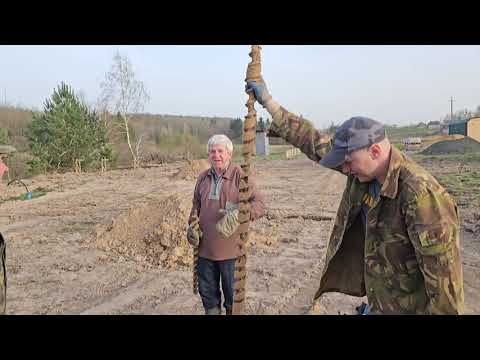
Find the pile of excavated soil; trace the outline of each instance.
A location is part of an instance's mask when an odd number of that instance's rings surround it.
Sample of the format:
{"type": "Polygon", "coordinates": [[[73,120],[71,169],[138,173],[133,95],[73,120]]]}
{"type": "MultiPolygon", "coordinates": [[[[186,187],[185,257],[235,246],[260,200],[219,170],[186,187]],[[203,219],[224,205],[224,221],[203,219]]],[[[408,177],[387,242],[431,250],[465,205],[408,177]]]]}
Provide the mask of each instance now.
{"type": "Polygon", "coordinates": [[[198,160],[194,160],[188,161],[186,165],[181,168],[178,173],[174,174],[174,178],[180,179],[191,180],[195,180],[201,172],[209,168],[210,166],[209,161],[202,159],[198,160]]]}
{"type": "MultiPolygon", "coordinates": [[[[192,265],[193,259],[193,249],[186,239],[186,229],[191,206],[191,196],[184,194],[173,194],[154,204],[145,205],[139,208],[134,208],[112,220],[111,223],[97,225],[91,235],[87,238],[86,242],[115,256],[123,259],[128,258],[146,266],[169,268],[188,267],[192,265]]],[[[248,246],[272,247],[278,245],[278,236],[275,229],[266,229],[258,230],[251,228],[248,246]]],[[[258,221],[268,221],[264,217],[258,221]]]]}
{"type": "Polygon", "coordinates": [[[433,144],[421,152],[422,155],[433,155],[456,154],[461,154],[480,153],[480,142],[468,137],[464,137],[463,139],[455,140],[450,140],[437,142],[433,144]]]}
{"type": "Polygon", "coordinates": [[[191,196],[180,194],[173,194],[155,204],[132,209],[114,219],[109,225],[97,225],[87,242],[92,243],[98,248],[125,258],[130,258],[141,263],[169,268],[177,266],[191,266],[193,256],[193,249],[186,239],[186,228],[191,205],[191,196]]]}

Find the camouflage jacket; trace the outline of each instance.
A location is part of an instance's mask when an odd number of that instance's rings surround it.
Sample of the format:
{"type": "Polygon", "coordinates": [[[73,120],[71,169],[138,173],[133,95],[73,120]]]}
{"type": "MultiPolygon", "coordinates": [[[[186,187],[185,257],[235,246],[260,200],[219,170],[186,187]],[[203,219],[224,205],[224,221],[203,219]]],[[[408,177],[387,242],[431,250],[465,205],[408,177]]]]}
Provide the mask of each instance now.
{"type": "MultiPolygon", "coordinates": [[[[354,296],[367,296],[372,314],[464,314],[463,270],[460,255],[460,231],[458,210],[453,200],[441,185],[427,171],[392,146],[389,169],[378,200],[369,209],[365,227],[360,218],[362,199],[367,191],[368,184],[359,182],[354,176],[349,175],[329,242],[321,280],[315,299],[327,292],[339,292],[354,296]]],[[[310,122],[280,108],[273,116],[273,121],[268,133],[281,137],[298,148],[316,163],[330,150],[331,136],[318,132],[310,122]]]]}

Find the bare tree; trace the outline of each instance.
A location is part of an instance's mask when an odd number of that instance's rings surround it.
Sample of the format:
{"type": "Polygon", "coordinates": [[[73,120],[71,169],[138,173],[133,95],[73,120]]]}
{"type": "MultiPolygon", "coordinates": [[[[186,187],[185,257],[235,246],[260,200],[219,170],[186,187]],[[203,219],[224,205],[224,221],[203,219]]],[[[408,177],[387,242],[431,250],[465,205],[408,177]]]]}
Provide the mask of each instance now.
{"type": "Polygon", "coordinates": [[[132,145],[129,123],[132,115],[141,112],[146,104],[150,99],[143,82],[136,79],[130,60],[126,56],[122,56],[117,52],[113,59],[113,63],[110,70],[106,75],[105,79],[100,85],[102,90],[99,101],[99,103],[104,110],[108,110],[113,114],[119,114],[122,120],[121,124],[122,130],[126,136],[128,146],[132,157],[133,167],[137,168],[139,164],[142,135],[137,141],[135,146],[132,145]]]}

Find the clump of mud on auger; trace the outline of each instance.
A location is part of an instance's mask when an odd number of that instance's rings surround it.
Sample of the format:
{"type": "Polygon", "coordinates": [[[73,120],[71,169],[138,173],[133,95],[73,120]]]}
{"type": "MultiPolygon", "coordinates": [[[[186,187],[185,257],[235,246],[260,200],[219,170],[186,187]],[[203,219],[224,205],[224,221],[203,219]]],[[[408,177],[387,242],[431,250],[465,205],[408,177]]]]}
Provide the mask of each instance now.
{"type": "Polygon", "coordinates": [[[165,198],[154,204],[150,204],[132,209],[112,220],[110,224],[97,225],[87,242],[107,252],[115,257],[133,260],[145,266],[169,268],[180,267],[190,267],[193,259],[193,250],[186,238],[186,227],[191,206],[191,197],[183,194],[175,194],[165,198]]]}
{"type": "Polygon", "coordinates": [[[175,174],[173,176],[174,178],[188,180],[194,180],[198,177],[201,172],[211,167],[208,161],[204,159],[198,160],[188,160],[186,164],[175,174]]]}

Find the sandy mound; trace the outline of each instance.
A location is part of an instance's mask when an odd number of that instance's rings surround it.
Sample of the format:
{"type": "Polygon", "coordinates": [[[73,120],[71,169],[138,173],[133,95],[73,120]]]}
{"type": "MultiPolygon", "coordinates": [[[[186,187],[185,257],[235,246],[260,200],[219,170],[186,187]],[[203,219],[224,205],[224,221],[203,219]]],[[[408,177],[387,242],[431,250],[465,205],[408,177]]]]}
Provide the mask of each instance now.
{"type": "Polygon", "coordinates": [[[110,224],[97,226],[91,236],[87,241],[94,244],[98,248],[117,255],[155,266],[169,267],[180,266],[188,266],[192,264],[193,251],[186,239],[186,226],[191,206],[191,197],[181,194],[174,194],[155,204],[133,209],[113,220],[110,224]]]}
{"type": "Polygon", "coordinates": [[[209,162],[203,158],[199,160],[192,160],[188,161],[186,165],[181,168],[178,173],[174,174],[174,178],[180,179],[193,180],[197,179],[198,175],[203,171],[209,168],[210,166],[209,162]]]}
{"type": "Polygon", "coordinates": [[[480,143],[468,137],[464,137],[463,139],[457,140],[450,140],[437,142],[433,144],[420,153],[426,155],[431,155],[454,154],[464,154],[475,153],[480,152],[480,143]]]}

